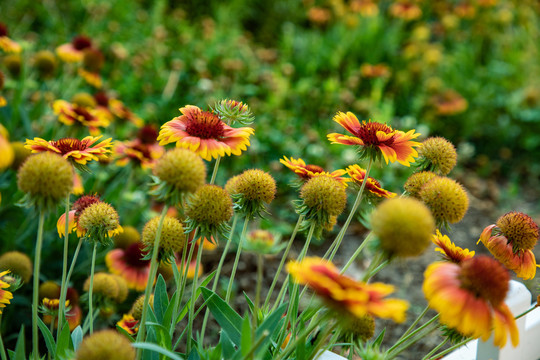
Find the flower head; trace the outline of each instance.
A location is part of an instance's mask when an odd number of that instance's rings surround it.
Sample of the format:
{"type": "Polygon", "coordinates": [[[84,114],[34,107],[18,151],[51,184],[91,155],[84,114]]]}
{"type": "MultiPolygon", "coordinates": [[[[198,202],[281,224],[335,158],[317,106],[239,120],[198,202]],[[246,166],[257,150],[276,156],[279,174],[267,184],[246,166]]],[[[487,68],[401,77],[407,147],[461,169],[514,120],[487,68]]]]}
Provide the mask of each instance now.
{"type": "Polygon", "coordinates": [[[457,246],[450,240],[448,236],[441,234],[439,230],[436,230],[436,234],[432,238],[433,243],[438,246],[435,250],[441,253],[444,260],[458,264],[464,261],[473,257],[475,253],[474,251],[470,251],[457,246]]]}
{"type": "Polygon", "coordinates": [[[390,76],[390,70],[388,66],[384,64],[374,64],[374,65],[367,63],[363,64],[362,64],[360,68],[360,72],[363,77],[370,78],[386,78],[390,76]]]}
{"type": "Polygon", "coordinates": [[[49,78],[53,76],[57,68],[57,61],[55,55],[51,51],[47,50],[41,50],[35,54],[33,60],[34,66],[38,73],[41,78],[49,78]]]}
{"type": "Polygon", "coordinates": [[[29,256],[24,253],[17,251],[12,251],[4,253],[0,257],[0,271],[9,270],[13,274],[19,276],[24,283],[28,283],[32,277],[33,267],[32,261],[29,256]]]}
{"type": "Polygon", "coordinates": [[[11,166],[15,158],[15,154],[13,149],[7,137],[7,131],[1,131],[6,129],[0,124],[0,172],[7,168],[11,166]]]}
{"type": "Polygon", "coordinates": [[[418,167],[422,170],[427,170],[435,172],[441,175],[447,175],[455,166],[457,162],[457,153],[453,144],[444,138],[440,137],[430,137],[423,141],[422,145],[419,149],[420,158],[418,162],[418,167]]]}
{"type": "Polygon", "coordinates": [[[469,205],[469,200],[466,192],[464,188],[454,180],[446,177],[441,177],[437,176],[426,183],[419,192],[419,196],[424,203],[429,207],[437,223],[440,224],[457,223],[464,217],[469,205]]]}
{"type": "Polygon", "coordinates": [[[390,14],[394,17],[402,19],[406,21],[411,21],[417,19],[422,16],[422,11],[420,7],[415,3],[411,0],[395,0],[391,5],[389,9],[390,14]]]}
{"type": "Polygon", "coordinates": [[[143,291],[147,284],[150,267],[150,261],[146,259],[145,245],[141,242],[135,242],[128,246],[124,249],[120,248],[114,249],[108,252],[105,258],[105,260],[107,267],[111,273],[121,276],[126,282],[128,287],[137,291],[143,291]]]}
{"type": "MultiPolygon", "coordinates": [[[[172,260],[174,253],[181,251],[186,244],[186,237],[184,233],[184,229],[180,221],[174,217],[165,216],[161,231],[159,249],[161,259],[168,262],[172,260]]],[[[159,225],[160,217],[155,217],[146,223],[142,233],[142,241],[145,245],[147,251],[153,248],[159,225]]]]}
{"type": "MultiPolygon", "coordinates": [[[[397,194],[383,189],[378,181],[372,177],[368,177],[365,187],[365,189],[369,195],[373,198],[393,198],[397,194]]],[[[348,167],[346,170],[348,174],[356,185],[361,186],[365,179],[366,174],[366,170],[355,164],[348,167]]]]}
{"type": "Polygon", "coordinates": [[[112,206],[103,202],[96,202],[85,208],[80,215],[77,222],[78,226],[85,231],[86,238],[92,241],[97,241],[102,243],[106,243],[110,241],[110,237],[120,230],[120,227],[118,214],[112,206]]]}
{"type": "Polygon", "coordinates": [[[275,197],[276,189],[276,183],[271,175],[261,170],[255,169],[251,169],[245,171],[236,178],[234,189],[231,194],[235,203],[234,207],[238,212],[242,213],[251,218],[257,216],[261,216],[262,212],[266,212],[265,205],[271,203],[275,197]]]}
{"type": "Polygon", "coordinates": [[[254,122],[254,117],[252,113],[247,104],[234,100],[225,99],[219,102],[214,106],[213,111],[217,113],[221,118],[227,121],[230,126],[236,122],[242,125],[248,125],[254,122]]]}
{"type": "Polygon", "coordinates": [[[136,356],[136,352],[128,338],[114,330],[101,330],[83,339],[75,355],[75,360],[93,360],[97,359],[118,360],[135,360],[136,356]]]}
{"type": "Polygon", "coordinates": [[[287,264],[287,270],[291,275],[296,283],[307,285],[331,307],[347,316],[353,316],[359,318],[369,315],[384,318],[388,318],[398,322],[404,321],[408,303],[404,300],[384,298],[395,290],[393,286],[380,283],[374,283],[368,284],[356,281],[346,276],[340,274],[338,269],[331,263],[320,258],[308,257],[300,262],[292,261],[287,264]]]}
{"type": "Polygon", "coordinates": [[[334,133],[328,135],[328,139],[334,143],[349,145],[356,145],[360,147],[360,158],[367,157],[378,158],[383,157],[386,163],[396,161],[403,165],[408,166],[414,161],[418,154],[414,147],[420,146],[419,142],[411,141],[421,135],[412,130],[406,133],[398,130],[394,130],[386,124],[368,121],[364,121],[360,123],[356,116],[351,112],[345,113],[339,111],[333,120],[345,128],[353,136],[334,133]]]}
{"type": "Polygon", "coordinates": [[[466,99],[462,97],[459,93],[453,90],[447,90],[432,97],[430,100],[434,107],[437,114],[441,116],[450,116],[459,114],[465,111],[468,107],[468,103],[466,99]]]}
{"type": "Polygon", "coordinates": [[[73,38],[72,42],[61,45],[56,48],[56,52],[60,59],[65,62],[81,62],[83,59],[85,49],[90,49],[92,46],[92,40],[86,36],[80,35],[73,38]]]}
{"type": "Polygon", "coordinates": [[[200,156],[193,152],[187,149],[175,149],[165,153],[155,164],[153,169],[155,189],[151,193],[157,196],[159,200],[169,200],[175,204],[179,203],[184,194],[196,192],[195,191],[205,183],[206,175],[206,167],[200,156]]]}
{"type": "Polygon", "coordinates": [[[290,161],[285,155],[284,158],[280,160],[280,164],[281,163],[298,175],[302,181],[302,185],[306,181],[316,176],[329,176],[334,178],[342,183],[344,187],[347,187],[347,183],[350,179],[342,177],[346,172],[345,170],[341,169],[330,172],[325,171],[323,168],[317,165],[307,164],[301,158],[295,159],[291,157],[290,161]]]}
{"type": "Polygon", "coordinates": [[[54,209],[58,203],[66,198],[71,193],[74,182],[74,170],[67,160],[56,154],[47,152],[34,155],[28,158],[25,162],[19,169],[17,176],[19,189],[26,193],[25,204],[35,206],[41,209],[54,209]]]}
{"type": "Polygon", "coordinates": [[[9,289],[10,285],[2,280],[1,279],[4,276],[10,272],[8,271],[4,271],[0,273],[0,314],[2,313],[2,308],[6,307],[6,304],[10,304],[10,301],[13,297],[12,293],[6,289],[9,289]]]}
{"type": "Polygon", "coordinates": [[[140,242],[141,236],[138,230],[132,226],[126,226],[122,228],[124,231],[114,236],[113,241],[114,239],[114,247],[117,248],[126,249],[133,244],[140,242]]]}
{"type": "Polygon", "coordinates": [[[409,196],[420,199],[420,194],[419,196],[420,191],[424,185],[437,176],[436,174],[430,171],[422,171],[413,174],[408,178],[404,185],[405,190],[409,196]]]}
{"type": "MultiPolygon", "coordinates": [[[[98,299],[98,303],[103,303],[107,301],[113,301],[117,299],[119,294],[119,289],[118,284],[113,275],[103,272],[98,273],[94,274],[93,287],[93,296],[98,299]]],[[[90,284],[90,277],[85,282],[83,287],[84,291],[88,292],[90,284]]]]}
{"type": "Polygon", "coordinates": [[[248,233],[246,239],[247,241],[244,246],[246,250],[265,255],[266,254],[276,254],[283,248],[284,244],[279,243],[280,238],[278,235],[277,237],[271,232],[267,230],[258,229],[252,231],[248,233]]]}
{"type": "Polygon", "coordinates": [[[390,256],[407,257],[420,255],[431,243],[431,238],[435,228],[435,222],[428,208],[421,202],[415,199],[402,197],[386,200],[377,207],[371,216],[372,231],[377,236],[381,249],[390,256]]]}
{"type": "Polygon", "coordinates": [[[0,49],[7,53],[20,53],[22,49],[20,45],[9,37],[8,29],[6,25],[2,23],[0,23],[0,49]]]}
{"type": "Polygon", "coordinates": [[[111,120],[109,114],[101,109],[97,108],[88,107],[70,103],[64,100],[57,100],[52,104],[53,112],[58,116],[58,120],[64,124],[69,126],[77,124],[83,126],[88,127],[90,134],[96,135],[100,132],[99,128],[108,127],[111,120]]]}
{"type": "Polygon", "coordinates": [[[247,127],[237,128],[233,128],[225,124],[216,113],[204,111],[195,106],[189,105],[180,109],[182,115],[164,124],[161,129],[158,139],[160,145],[176,142],[176,146],[186,148],[195,152],[207,161],[220,156],[240,155],[242,151],[245,151],[250,144],[249,138],[255,131],[251,128],[247,127]]]}
{"type": "Polygon", "coordinates": [[[519,335],[513,315],[504,301],[509,287],[509,275],[499,262],[487,256],[480,255],[463,261],[458,264],[450,262],[437,262],[430,265],[426,270],[424,276],[423,290],[429,306],[440,313],[440,322],[456,330],[466,336],[479,337],[486,341],[494,330],[494,345],[502,347],[506,344],[508,332],[514,347],[519,343],[519,335]]]}
{"type": "Polygon", "coordinates": [[[539,236],[539,230],[537,224],[526,214],[519,212],[510,212],[500,217],[496,223],[485,228],[480,237],[480,240],[493,255],[507,268],[515,272],[517,276],[526,280],[534,278],[536,273],[536,262],[534,253],[532,251],[538,240],[539,236]]]}
{"type": "Polygon", "coordinates": [[[34,153],[45,152],[47,151],[56,153],[71,161],[75,165],[84,166],[90,161],[97,161],[102,159],[106,159],[111,147],[111,138],[102,141],[96,144],[96,143],[102,136],[95,137],[91,136],[87,136],[81,140],[73,138],[63,138],[56,141],[47,141],[37,137],[32,140],[27,139],[25,147],[34,153]]]}
{"type": "Polygon", "coordinates": [[[137,333],[138,331],[138,326],[139,321],[135,319],[134,318],[131,314],[124,314],[121,320],[120,320],[115,324],[119,327],[126,331],[128,334],[133,335],[137,333]]]}
{"type": "MultiPolygon", "coordinates": [[[[97,203],[101,201],[98,196],[92,195],[84,195],[75,202],[72,207],[68,214],[68,232],[70,233],[76,230],[77,232],[77,236],[81,237],[85,234],[85,230],[78,225],[78,220],[83,210],[92,204],[97,203]]],[[[66,223],[65,212],[60,217],[57,222],[57,230],[60,237],[65,236],[65,229],[66,223]]]]}
{"type": "MultiPolygon", "coordinates": [[[[137,298],[133,304],[131,309],[130,312],[134,318],[134,319],[139,320],[141,319],[144,304],[144,300],[145,296],[144,293],[137,298]]],[[[148,301],[149,305],[153,308],[154,299],[154,295],[152,294],[151,293],[148,301]]]]}
{"type": "Polygon", "coordinates": [[[216,185],[211,185],[207,184],[200,187],[190,199],[186,212],[188,218],[186,232],[190,232],[194,230],[198,227],[199,229],[198,233],[200,237],[206,237],[207,239],[223,237],[227,234],[230,229],[228,224],[233,214],[233,205],[231,197],[226,190],[216,185]]]}
{"type": "Polygon", "coordinates": [[[123,166],[132,161],[138,164],[143,168],[152,168],[158,159],[165,153],[165,149],[157,143],[156,139],[158,134],[156,129],[151,125],[147,125],[140,129],[139,133],[136,139],[129,141],[115,143],[115,156],[117,159],[116,163],[120,166],[123,166]]]}

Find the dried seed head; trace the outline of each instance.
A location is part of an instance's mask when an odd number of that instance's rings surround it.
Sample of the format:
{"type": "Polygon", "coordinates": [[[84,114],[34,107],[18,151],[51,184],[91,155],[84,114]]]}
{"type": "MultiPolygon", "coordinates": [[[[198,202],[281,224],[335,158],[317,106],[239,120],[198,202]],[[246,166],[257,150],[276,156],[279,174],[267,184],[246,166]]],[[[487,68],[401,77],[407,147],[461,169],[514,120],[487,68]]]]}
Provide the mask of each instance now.
{"type": "Polygon", "coordinates": [[[444,177],[436,177],[424,185],[420,190],[419,195],[422,200],[430,209],[435,219],[438,224],[455,223],[459,222],[465,215],[468,209],[469,201],[467,194],[462,186],[452,179],[444,177]]]}

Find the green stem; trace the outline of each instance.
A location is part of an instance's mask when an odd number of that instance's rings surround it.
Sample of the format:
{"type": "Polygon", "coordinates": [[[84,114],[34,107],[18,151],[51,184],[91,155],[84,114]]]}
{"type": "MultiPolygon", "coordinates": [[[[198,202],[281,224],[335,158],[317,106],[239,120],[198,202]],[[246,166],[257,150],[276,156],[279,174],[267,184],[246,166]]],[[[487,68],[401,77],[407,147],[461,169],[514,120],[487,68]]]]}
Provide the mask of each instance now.
{"type": "Polygon", "coordinates": [[[0,312],[0,354],[1,360],[8,360],[5,350],[5,349],[2,337],[1,330],[1,325],[2,315],[0,312]]]}
{"type": "Polygon", "coordinates": [[[298,219],[297,223],[290,238],[284,253],[283,252],[282,258],[275,275],[267,295],[266,299],[264,303],[263,308],[267,307],[272,295],[274,288],[277,283],[279,276],[284,265],[288,257],[289,252],[292,246],[294,240],[302,222],[304,218],[304,215],[300,215],[298,219]]]}
{"type": "MultiPolygon", "coordinates": [[[[150,296],[153,290],[156,275],[158,267],[158,258],[161,235],[161,233],[165,217],[168,209],[168,205],[165,205],[162,210],[157,229],[155,240],[154,240],[152,256],[150,263],[150,267],[147,285],[145,289],[144,300],[141,318],[140,325],[136,341],[139,342],[144,342],[146,334],[146,323],[147,311],[149,306],[149,302],[150,296]]],[[[142,350],[138,348],[137,353],[137,360],[142,356],[142,350]]]]}
{"type": "Polygon", "coordinates": [[[58,341],[65,317],[65,302],[67,291],[67,281],[66,283],[67,275],[68,250],[69,230],[69,220],[70,198],[70,194],[68,194],[66,198],[65,213],[65,231],[64,238],[63,261],[62,273],[61,286],[61,290],[59,302],[58,324],[57,339],[56,339],[58,343],[58,341]]]}
{"type": "MultiPolygon", "coordinates": [[[[90,280],[89,289],[89,311],[88,316],[92,316],[93,312],[93,286],[95,267],[95,262],[97,250],[97,242],[98,241],[94,242],[92,257],[91,268],[90,280]]],[[[90,334],[93,334],[93,319],[90,320],[89,328],[90,334]]]]}
{"type": "Polygon", "coordinates": [[[383,253],[379,253],[372,261],[366,270],[362,279],[363,282],[366,282],[372,277],[379,271],[389,264],[389,260],[385,259],[385,255],[383,253]]]}
{"type": "MultiPolygon", "coordinates": [[[[182,282],[182,278],[179,272],[178,267],[175,259],[172,265],[176,288],[173,311],[173,315],[171,319],[171,324],[169,333],[172,338],[176,325],[179,310],[180,302],[182,299],[184,291],[184,287],[181,286],[182,282]]],[[[181,264],[181,269],[184,270],[186,265],[187,248],[187,244],[185,244],[182,251],[181,264]]]]}
{"type": "Polygon", "coordinates": [[[410,334],[419,322],[425,315],[428,311],[429,310],[429,306],[426,306],[423,310],[417,317],[415,320],[409,327],[401,336],[398,340],[398,342],[402,340],[409,334],[410,334]]]}
{"type": "MultiPolygon", "coordinates": [[[[212,291],[215,292],[217,288],[221,271],[223,265],[230,246],[232,242],[232,239],[237,222],[238,218],[238,214],[234,214],[233,220],[230,232],[220,259],[216,272],[214,280],[212,287],[212,291]]],[[[201,330],[201,343],[203,344],[207,322],[209,317],[209,309],[207,308],[205,312],[203,323],[201,330]]]]}
{"type": "MultiPolygon", "coordinates": [[[[289,342],[285,348],[274,360],[280,360],[285,359],[295,350],[297,346],[301,341],[305,341],[305,339],[309,333],[310,333],[321,323],[324,318],[319,321],[315,321],[311,322],[309,326],[297,337],[295,338],[291,335],[291,339],[295,339],[293,342],[289,341],[289,342]]],[[[283,341],[279,342],[278,340],[278,345],[276,349],[279,349],[283,341]]],[[[286,333],[286,331],[283,332],[286,333]]]]}
{"type": "Polygon", "coordinates": [[[214,166],[213,171],[210,182],[210,184],[214,184],[218,169],[220,164],[221,156],[218,156],[216,159],[214,166]]]}
{"type": "Polygon", "coordinates": [[[196,293],[197,295],[197,290],[198,274],[201,261],[202,257],[203,247],[203,239],[201,239],[201,242],[198,247],[198,251],[196,260],[195,275],[193,281],[191,296],[191,302],[189,308],[188,316],[187,349],[186,353],[190,354],[191,349],[192,345],[192,331],[193,327],[194,315],[195,303],[197,298],[196,293]]]}
{"type": "Polygon", "coordinates": [[[257,278],[256,291],[254,307],[254,311],[256,318],[260,302],[262,284],[263,280],[263,257],[261,254],[257,254],[257,278]]]}
{"type": "Polygon", "coordinates": [[[448,337],[446,338],[424,357],[423,356],[422,360],[426,360],[428,359],[434,354],[441,348],[449,341],[449,339],[448,337]]]}
{"type": "Polygon", "coordinates": [[[75,250],[71,264],[68,272],[66,278],[66,284],[68,284],[73,271],[76,263],[81,246],[82,246],[83,239],[82,236],[79,240],[79,241],[75,250]]]}
{"type": "Polygon", "coordinates": [[[327,327],[321,335],[319,335],[314,348],[311,352],[309,359],[310,360],[314,359],[314,357],[318,355],[319,350],[323,347],[324,342],[332,333],[338,325],[339,324],[335,321],[332,325],[327,327]]]}
{"type": "Polygon", "coordinates": [[[38,325],[38,312],[39,290],[40,261],[43,241],[44,216],[44,211],[40,210],[39,218],[37,239],[36,243],[34,264],[33,285],[32,317],[33,351],[33,356],[35,360],[39,360],[39,348],[38,325]]]}
{"type": "Polygon", "coordinates": [[[526,315],[537,308],[538,306],[536,303],[535,305],[522,313],[516,316],[515,319],[516,320],[526,315]]]}
{"type": "Polygon", "coordinates": [[[373,158],[370,158],[367,166],[365,176],[361,186],[354,204],[345,223],[341,229],[337,237],[324,256],[325,260],[327,257],[329,261],[332,261],[343,239],[347,229],[361,203],[363,195],[364,189],[366,185],[373,162],[373,158]],[[331,250],[331,254],[328,258],[328,255],[331,250]]]}
{"type": "Polygon", "coordinates": [[[232,294],[232,288],[240,257],[243,245],[245,234],[246,234],[249,221],[249,217],[247,216],[246,216],[243,227],[239,242],[233,267],[229,281],[228,287],[227,289],[225,301],[228,303],[232,294]]]}
{"type": "Polygon", "coordinates": [[[400,346],[420,332],[426,328],[439,318],[438,314],[424,324],[414,331],[405,336],[401,339],[396,342],[387,352],[388,355],[390,359],[391,358],[396,355],[400,352],[404,350],[404,348],[403,348],[398,351],[396,351],[400,346]],[[395,352],[395,354],[392,354],[392,352],[395,352]]]}
{"type": "Polygon", "coordinates": [[[370,232],[369,233],[366,237],[362,243],[357,249],[346,264],[341,271],[341,274],[345,273],[346,270],[351,266],[354,261],[359,255],[363,250],[371,239],[371,238],[373,234],[374,233],[370,232]]]}
{"type": "Polygon", "coordinates": [[[466,344],[470,341],[474,339],[470,337],[458,343],[439,353],[430,357],[428,360],[433,360],[442,358],[442,356],[443,356],[466,344]]]}

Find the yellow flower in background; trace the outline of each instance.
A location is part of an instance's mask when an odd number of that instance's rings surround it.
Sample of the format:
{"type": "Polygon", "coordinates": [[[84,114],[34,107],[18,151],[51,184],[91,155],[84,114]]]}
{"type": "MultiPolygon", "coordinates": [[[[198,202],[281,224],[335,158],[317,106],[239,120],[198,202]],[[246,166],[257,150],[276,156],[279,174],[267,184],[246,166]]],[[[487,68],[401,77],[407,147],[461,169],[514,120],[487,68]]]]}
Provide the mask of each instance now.
{"type": "Polygon", "coordinates": [[[249,127],[233,128],[225,124],[216,113],[204,111],[195,106],[188,105],[180,109],[182,115],[162,125],[158,138],[159,144],[164,145],[175,142],[176,146],[192,150],[204,159],[208,161],[222,156],[240,155],[250,144],[249,137],[254,134],[254,129],[249,127]]]}
{"type": "Polygon", "coordinates": [[[10,285],[2,280],[3,276],[4,276],[10,272],[9,270],[0,273],[0,314],[2,314],[2,308],[6,307],[6,304],[10,304],[10,300],[13,298],[13,294],[9,291],[7,290],[10,286],[10,285]]]}
{"type": "Polygon", "coordinates": [[[519,344],[519,334],[513,315],[508,307],[504,302],[509,286],[510,275],[499,262],[487,256],[482,255],[464,261],[458,264],[450,262],[436,262],[428,266],[424,275],[423,291],[430,307],[439,312],[440,322],[456,330],[465,336],[480,338],[486,342],[494,331],[494,344],[502,348],[507,342],[508,334],[514,347],[519,344]]]}
{"type": "Polygon", "coordinates": [[[341,169],[336,170],[332,172],[328,172],[318,165],[306,164],[304,160],[300,158],[296,159],[292,157],[290,159],[285,156],[280,160],[280,164],[281,163],[291,170],[296,174],[303,180],[308,180],[314,177],[319,176],[328,176],[333,178],[337,180],[341,183],[346,187],[350,179],[342,177],[346,172],[345,170],[341,169]]]}
{"type": "Polygon", "coordinates": [[[58,120],[64,124],[69,126],[77,124],[87,127],[92,135],[96,135],[100,132],[99,128],[110,126],[110,113],[103,109],[88,107],[70,103],[64,100],[55,100],[52,106],[54,113],[58,116],[58,120]]]}
{"type": "Polygon", "coordinates": [[[20,53],[22,49],[20,45],[16,42],[9,38],[8,34],[9,36],[8,30],[6,25],[2,23],[0,23],[0,49],[7,53],[20,53]]]}
{"type": "Polygon", "coordinates": [[[437,230],[435,236],[434,234],[432,240],[438,247],[434,250],[440,252],[443,256],[444,260],[458,264],[464,261],[473,257],[476,252],[461,248],[453,243],[448,236],[441,234],[439,230],[437,230]]]}
{"type": "Polygon", "coordinates": [[[98,161],[101,159],[106,159],[111,147],[111,138],[102,141],[96,144],[96,143],[102,136],[95,137],[91,136],[87,136],[81,140],[73,138],[63,138],[56,141],[47,141],[37,137],[32,140],[27,139],[25,147],[35,153],[47,151],[53,152],[61,155],[67,159],[82,165],[86,165],[90,161],[98,161]]]}
{"type": "Polygon", "coordinates": [[[92,47],[92,40],[88,37],[80,35],[73,38],[72,42],[61,45],[55,49],[58,56],[62,61],[67,62],[82,62],[84,55],[84,50],[92,47]]]}
{"type": "Polygon", "coordinates": [[[12,165],[15,155],[13,149],[8,139],[8,133],[6,129],[0,123],[0,171],[2,171],[12,165]]]}
{"type": "Polygon", "coordinates": [[[360,318],[367,315],[391,319],[397,322],[401,322],[405,320],[406,311],[409,305],[406,301],[398,299],[386,299],[385,297],[395,291],[393,286],[381,283],[368,283],[359,282],[340,274],[339,270],[330,262],[317,257],[308,257],[300,262],[292,261],[287,264],[287,270],[296,282],[308,286],[331,307],[340,312],[360,318]]]}
{"type": "Polygon", "coordinates": [[[385,124],[369,121],[360,123],[356,116],[350,112],[347,113],[339,112],[335,115],[333,120],[342,126],[353,136],[334,133],[328,134],[328,138],[333,144],[356,145],[365,151],[373,151],[375,156],[382,155],[386,163],[396,161],[405,166],[410,166],[410,163],[414,162],[419,153],[413,148],[422,145],[412,140],[421,135],[412,130],[406,133],[392,128],[385,124]]]}
{"type": "MultiPolygon", "coordinates": [[[[372,177],[368,177],[365,187],[366,190],[373,196],[381,198],[393,198],[398,194],[383,189],[378,181],[372,177]]],[[[353,182],[360,186],[361,186],[365,179],[366,170],[355,164],[348,167],[346,170],[353,182]]]]}

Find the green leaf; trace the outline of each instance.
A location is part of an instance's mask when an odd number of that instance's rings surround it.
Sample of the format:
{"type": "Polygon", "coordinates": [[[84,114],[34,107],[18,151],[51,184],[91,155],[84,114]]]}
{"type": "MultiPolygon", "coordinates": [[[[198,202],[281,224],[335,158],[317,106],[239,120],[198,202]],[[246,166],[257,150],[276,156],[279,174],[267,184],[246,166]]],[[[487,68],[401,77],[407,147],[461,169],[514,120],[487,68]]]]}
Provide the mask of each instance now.
{"type": "Polygon", "coordinates": [[[25,340],[24,325],[23,325],[20,330],[16,345],[15,350],[12,356],[11,355],[11,360],[26,360],[25,347],[25,340]]]}
{"type": "Polygon", "coordinates": [[[250,313],[253,313],[254,305],[254,304],[246,293],[245,290],[243,293],[247,303],[250,311],[252,312],[250,313]]]}
{"type": "Polygon", "coordinates": [[[116,326],[116,330],[120,333],[124,335],[130,342],[134,342],[135,341],[130,333],[123,328],[121,327],[117,324],[116,326]]]}
{"type": "Polygon", "coordinates": [[[82,342],[83,336],[83,334],[81,326],[80,325],[76,327],[71,334],[71,335],[73,346],[74,351],[77,351],[81,342],[82,342]]]}
{"type": "Polygon", "coordinates": [[[381,345],[385,335],[385,331],[386,329],[385,327],[373,342],[373,346],[377,348],[379,348],[381,345]]]}
{"type": "Polygon", "coordinates": [[[151,352],[153,352],[164,355],[173,360],[184,360],[184,358],[183,358],[176,353],[166,349],[156,344],[143,342],[144,343],[133,343],[132,346],[136,348],[139,348],[144,350],[148,350],[151,352]]]}
{"type": "Polygon", "coordinates": [[[162,324],[164,314],[169,304],[169,301],[166,288],[166,284],[162,275],[159,274],[155,289],[154,296],[154,310],[156,317],[158,323],[162,324]]]}
{"type": "Polygon", "coordinates": [[[47,348],[50,354],[53,359],[56,358],[56,346],[55,341],[48,327],[44,324],[42,320],[38,317],[37,319],[38,321],[38,326],[40,329],[42,333],[46,343],[47,348]]]}
{"type": "MultiPolygon", "coordinates": [[[[205,286],[211,281],[214,276],[216,272],[217,271],[213,271],[212,273],[208,275],[198,288],[196,294],[195,298],[197,299],[200,296],[202,289],[205,289],[205,286]]],[[[182,309],[182,310],[178,316],[176,323],[180,322],[184,317],[187,313],[190,305],[191,303],[191,299],[189,299],[182,309]]]]}
{"type": "Polygon", "coordinates": [[[147,322],[147,325],[155,327],[158,331],[160,335],[158,337],[158,343],[165,345],[166,345],[166,349],[171,350],[172,350],[172,339],[169,333],[169,329],[162,325],[158,323],[151,322],[147,322]]]}
{"type": "Polygon", "coordinates": [[[57,344],[56,345],[56,352],[58,357],[66,357],[67,353],[71,350],[73,350],[73,344],[71,340],[69,324],[67,321],[65,321],[62,330],[59,335],[57,344]]]}
{"type": "Polygon", "coordinates": [[[251,322],[248,314],[246,314],[242,323],[241,341],[240,350],[242,355],[245,356],[247,355],[252,345],[252,340],[253,342],[252,335],[251,322]]]}
{"type": "MultiPolygon", "coordinates": [[[[279,322],[284,321],[283,316],[285,310],[288,306],[288,303],[285,303],[280,306],[268,316],[256,330],[256,337],[257,341],[262,335],[263,337],[266,330],[270,336],[266,336],[263,342],[259,345],[260,351],[264,351],[268,352],[266,355],[270,355],[268,351],[268,344],[271,340],[276,329],[280,329],[279,322]]],[[[257,357],[260,358],[260,356],[257,357]]]]}
{"type": "Polygon", "coordinates": [[[220,339],[220,343],[222,346],[222,357],[225,359],[232,359],[232,358],[236,352],[235,347],[233,343],[225,331],[222,331],[221,334],[220,339]]]}
{"type": "Polygon", "coordinates": [[[231,340],[235,345],[240,346],[241,340],[241,336],[242,318],[222,299],[214,292],[205,288],[201,288],[204,299],[208,301],[208,307],[218,323],[227,334],[231,340]]]}

